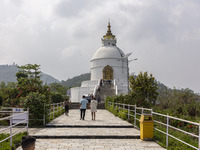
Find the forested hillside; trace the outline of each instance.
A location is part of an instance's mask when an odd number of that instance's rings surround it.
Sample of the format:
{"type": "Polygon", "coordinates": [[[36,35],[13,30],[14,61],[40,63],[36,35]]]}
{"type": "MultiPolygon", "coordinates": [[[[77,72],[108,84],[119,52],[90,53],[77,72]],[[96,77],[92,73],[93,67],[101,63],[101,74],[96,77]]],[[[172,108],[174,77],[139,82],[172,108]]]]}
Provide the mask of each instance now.
{"type": "MultiPolygon", "coordinates": [[[[15,64],[11,65],[0,65],[0,82],[3,81],[7,83],[8,82],[15,82],[17,81],[16,78],[17,80],[16,76],[15,76],[18,71],[17,65],[15,64]]],[[[42,80],[44,84],[48,84],[58,82],[56,83],[60,82],[60,81],[49,75],[44,73],[41,73],[41,80],[42,80]]]]}
{"type": "MultiPolygon", "coordinates": [[[[56,83],[54,82],[59,83],[59,81],[61,85],[68,87],[76,87],[80,86],[82,81],[90,80],[90,73],[81,74],[81,75],[73,77],[74,78],[69,78],[68,80],[60,82],[60,81],[51,76],[44,73],[41,73],[41,79],[43,82],[45,84],[56,83]]],[[[17,65],[15,64],[11,65],[0,65],[0,81],[11,82],[16,82],[16,76],[15,76],[18,71],[17,65]]],[[[166,87],[165,85],[157,81],[159,89],[162,89],[166,87]]]]}
{"type": "Polygon", "coordinates": [[[90,80],[90,73],[84,73],[86,74],[82,74],[78,76],[76,76],[72,78],[67,80],[68,81],[63,81],[62,80],[61,85],[69,87],[75,87],[80,86],[82,81],[90,80]]]}

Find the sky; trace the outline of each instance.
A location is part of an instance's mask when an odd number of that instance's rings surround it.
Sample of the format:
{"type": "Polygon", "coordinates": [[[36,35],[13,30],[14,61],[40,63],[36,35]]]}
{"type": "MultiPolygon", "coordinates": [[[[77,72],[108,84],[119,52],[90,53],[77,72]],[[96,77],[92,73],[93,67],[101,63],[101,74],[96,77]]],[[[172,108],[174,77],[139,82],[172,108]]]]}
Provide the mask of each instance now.
{"type": "Polygon", "coordinates": [[[19,65],[32,64],[36,64],[40,65],[41,71],[50,75],[60,80],[65,80],[81,74],[90,72],[90,60],[98,48],[102,46],[101,39],[106,33],[108,21],[110,20],[112,33],[117,36],[117,46],[126,54],[132,52],[129,60],[137,58],[139,60],[129,62],[130,73],[138,74],[141,72],[149,72],[160,82],[171,88],[183,89],[189,88],[195,92],[200,93],[200,20],[200,0],[1,0],[0,9],[0,65],[17,63],[19,65]]]}

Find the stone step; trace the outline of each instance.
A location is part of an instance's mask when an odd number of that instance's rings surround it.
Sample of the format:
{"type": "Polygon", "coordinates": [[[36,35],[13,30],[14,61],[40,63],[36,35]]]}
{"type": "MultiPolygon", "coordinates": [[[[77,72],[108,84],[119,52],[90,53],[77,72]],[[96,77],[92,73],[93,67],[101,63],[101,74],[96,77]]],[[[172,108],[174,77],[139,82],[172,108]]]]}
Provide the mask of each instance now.
{"type": "Polygon", "coordinates": [[[97,108],[98,109],[105,109],[105,103],[98,103],[97,108]]]}
{"type": "Polygon", "coordinates": [[[79,107],[80,103],[76,102],[72,102],[74,103],[71,103],[70,109],[79,109],[80,105],[79,107]]]}
{"type": "MultiPolygon", "coordinates": [[[[80,108],[79,105],[81,103],[76,102],[78,103],[74,102],[72,103],[71,104],[70,109],[79,109],[80,108]]],[[[105,109],[105,103],[98,103],[97,108],[98,109],[105,109]]]]}
{"type": "Polygon", "coordinates": [[[61,135],[56,136],[58,135],[47,136],[49,135],[30,135],[36,138],[37,139],[140,139],[140,135],[132,135],[126,136],[114,135],[116,136],[110,135],[103,136],[101,135],[86,135],[82,136],[80,135],[65,135],[59,136],[61,135]]]}
{"type": "Polygon", "coordinates": [[[51,125],[47,124],[46,127],[47,128],[134,128],[134,126],[132,125],[51,125]]]}
{"type": "Polygon", "coordinates": [[[76,139],[81,138],[138,138],[140,137],[140,133],[137,129],[128,127],[129,128],[99,128],[101,127],[95,128],[90,128],[92,127],[86,128],[78,127],[74,128],[64,127],[60,127],[54,128],[56,127],[51,128],[47,127],[43,129],[42,129],[38,132],[31,135],[34,136],[44,138],[78,138],[76,139]]]}

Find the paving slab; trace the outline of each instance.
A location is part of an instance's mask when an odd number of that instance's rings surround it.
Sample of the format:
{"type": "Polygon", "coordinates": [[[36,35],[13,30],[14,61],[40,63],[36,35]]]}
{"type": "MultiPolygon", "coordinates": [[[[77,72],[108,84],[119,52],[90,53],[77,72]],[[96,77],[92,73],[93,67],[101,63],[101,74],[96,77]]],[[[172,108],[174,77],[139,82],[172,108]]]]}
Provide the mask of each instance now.
{"type": "MultiPolygon", "coordinates": [[[[140,134],[139,130],[133,128],[131,124],[115,116],[107,110],[98,110],[96,118],[96,121],[91,120],[91,115],[89,110],[86,111],[86,115],[85,120],[80,120],[80,114],[79,110],[75,109],[69,111],[69,116],[64,115],[64,114],[59,117],[48,123],[48,127],[41,129],[37,129],[33,128],[29,130],[30,135],[36,136],[49,136],[53,138],[43,139],[37,138],[36,146],[36,150],[165,150],[163,148],[153,141],[143,141],[139,139],[122,139],[124,138],[116,139],[108,138],[102,139],[95,136],[98,136],[104,137],[108,136],[110,137],[115,136],[115,137],[119,136],[123,137],[127,136],[138,135],[140,134]],[[72,138],[66,138],[63,136],[75,136],[80,137],[93,136],[93,139],[87,138],[80,138],[76,139],[72,138]],[[55,135],[60,136],[62,139],[54,138],[55,135]],[[103,126],[107,126],[104,129],[103,126]],[[116,128],[117,125],[120,128],[116,128]]],[[[20,146],[17,150],[22,150],[20,146]]]]}
{"type": "MultiPolygon", "coordinates": [[[[139,139],[61,139],[63,140],[57,139],[37,139],[36,146],[35,150],[164,150],[164,148],[163,148],[156,143],[151,141],[143,141],[139,139]]],[[[22,150],[22,148],[21,147],[16,150],[22,150]]]]}
{"type": "Polygon", "coordinates": [[[113,125],[115,126],[120,125],[118,126],[125,125],[133,125],[123,120],[122,119],[115,116],[111,113],[108,111],[104,109],[98,109],[96,115],[96,119],[94,122],[91,117],[91,113],[89,109],[86,110],[85,120],[80,120],[80,110],[78,109],[71,109],[69,112],[69,116],[63,115],[62,115],[59,117],[48,123],[47,125],[108,125],[112,126],[113,125]]]}
{"type": "Polygon", "coordinates": [[[106,135],[104,136],[109,135],[113,136],[114,135],[119,136],[119,135],[123,136],[140,135],[140,131],[136,129],[132,128],[99,128],[45,128],[32,135],[47,135],[51,136],[58,135],[62,136],[69,135],[75,136],[76,135],[94,135],[102,135],[100,136],[106,135]]]}

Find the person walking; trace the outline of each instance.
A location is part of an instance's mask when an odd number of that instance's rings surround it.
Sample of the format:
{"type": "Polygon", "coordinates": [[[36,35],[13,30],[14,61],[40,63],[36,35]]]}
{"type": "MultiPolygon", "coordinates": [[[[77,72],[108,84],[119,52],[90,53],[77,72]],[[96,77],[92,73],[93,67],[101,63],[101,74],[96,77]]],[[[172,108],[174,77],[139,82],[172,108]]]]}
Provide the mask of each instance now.
{"type": "Polygon", "coordinates": [[[66,115],[68,116],[70,105],[71,104],[69,100],[66,98],[64,102],[65,112],[66,115]]]}
{"type": "Polygon", "coordinates": [[[91,101],[90,106],[91,110],[90,108],[91,112],[92,120],[96,121],[95,120],[95,115],[97,114],[95,114],[97,111],[97,102],[95,98],[91,101]]]}
{"type": "Polygon", "coordinates": [[[85,114],[88,103],[88,100],[85,99],[85,95],[83,95],[83,97],[81,98],[83,98],[80,102],[80,121],[81,119],[84,120],[85,118],[85,114]]]}
{"type": "Polygon", "coordinates": [[[100,102],[100,97],[99,95],[97,99],[98,103],[100,102]]]}

